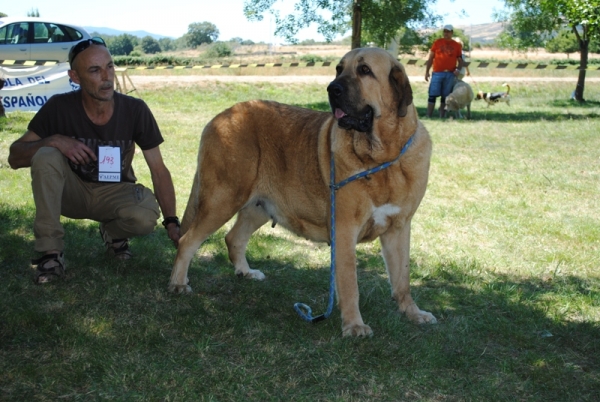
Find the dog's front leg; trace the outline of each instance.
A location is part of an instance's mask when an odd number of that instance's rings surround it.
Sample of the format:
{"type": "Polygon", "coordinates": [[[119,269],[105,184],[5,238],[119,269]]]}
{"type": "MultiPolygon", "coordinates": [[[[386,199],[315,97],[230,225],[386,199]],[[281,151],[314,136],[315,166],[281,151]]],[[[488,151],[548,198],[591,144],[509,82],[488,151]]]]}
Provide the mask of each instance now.
{"type": "Polygon", "coordinates": [[[345,228],[341,225],[336,228],[337,233],[335,246],[336,248],[336,291],[338,299],[338,303],[342,318],[342,331],[343,336],[368,336],[372,335],[372,331],[370,327],[364,323],[359,308],[359,293],[357,280],[356,259],[356,235],[353,228],[345,228]]]}
{"type": "Polygon", "coordinates": [[[400,311],[404,313],[412,321],[419,324],[428,323],[437,323],[436,318],[430,313],[426,311],[420,310],[412,298],[410,290],[410,261],[409,257],[410,247],[410,220],[408,220],[402,228],[390,228],[387,232],[380,236],[382,247],[382,252],[385,262],[392,290],[392,297],[397,301],[400,311]]]}

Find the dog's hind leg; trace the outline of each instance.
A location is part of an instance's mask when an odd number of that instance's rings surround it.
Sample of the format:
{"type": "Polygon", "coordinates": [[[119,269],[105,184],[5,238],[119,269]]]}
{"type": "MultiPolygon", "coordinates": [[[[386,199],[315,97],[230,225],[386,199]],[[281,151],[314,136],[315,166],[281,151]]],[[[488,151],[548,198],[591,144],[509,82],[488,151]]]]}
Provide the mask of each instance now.
{"type": "Polygon", "coordinates": [[[213,199],[200,202],[197,212],[187,231],[181,238],[178,245],[177,254],[171,276],[169,286],[169,291],[177,293],[188,293],[192,290],[188,283],[188,272],[190,263],[196,252],[205,240],[209,236],[230,220],[240,207],[234,203],[225,208],[222,202],[219,205],[219,199],[213,199]]]}
{"type": "Polygon", "coordinates": [[[252,234],[269,220],[269,216],[261,206],[260,204],[252,204],[246,206],[238,212],[237,219],[233,227],[228,233],[225,238],[228,249],[230,261],[234,264],[236,275],[247,278],[261,280],[265,279],[265,275],[259,270],[254,270],[250,268],[245,255],[248,242],[252,234]]]}
{"type": "Polygon", "coordinates": [[[382,247],[382,252],[385,262],[392,290],[392,296],[398,304],[400,311],[406,314],[409,319],[417,324],[432,323],[437,323],[436,318],[430,313],[426,311],[420,310],[412,298],[410,288],[410,260],[409,256],[410,248],[410,221],[409,219],[401,229],[392,228],[380,236],[382,247]]]}

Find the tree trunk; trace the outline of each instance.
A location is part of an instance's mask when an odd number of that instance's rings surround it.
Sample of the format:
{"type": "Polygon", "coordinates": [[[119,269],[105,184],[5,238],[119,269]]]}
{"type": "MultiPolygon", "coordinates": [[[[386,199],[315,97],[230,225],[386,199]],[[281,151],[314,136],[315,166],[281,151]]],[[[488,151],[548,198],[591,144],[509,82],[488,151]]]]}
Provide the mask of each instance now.
{"type": "Polygon", "coordinates": [[[354,0],[353,6],[352,23],[352,38],[351,49],[353,49],[361,47],[361,34],[362,16],[362,12],[360,2],[360,0],[354,0]]]}
{"type": "Polygon", "coordinates": [[[575,91],[575,100],[579,102],[585,102],[585,99],[583,98],[585,83],[586,72],[588,63],[589,45],[589,38],[579,38],[580,54],[580,63],[579,70],[578,79],[575,91]]]}

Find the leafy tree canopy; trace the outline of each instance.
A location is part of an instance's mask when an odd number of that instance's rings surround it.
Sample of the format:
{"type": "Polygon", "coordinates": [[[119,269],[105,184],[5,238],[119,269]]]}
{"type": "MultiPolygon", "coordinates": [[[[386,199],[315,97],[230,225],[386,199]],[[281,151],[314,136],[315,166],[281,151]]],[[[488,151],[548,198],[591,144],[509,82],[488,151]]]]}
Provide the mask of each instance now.
{"type": "Polygon", "coordinates": [[[204,43],[208,43],[209,44],[217,40],[219,35],[219,31],[215,25],[209,22],[197,22],[195,23],[191,23],[188,27],[188,32],[186,35],[187,42],[190,47],[195,48],[200,45],[204,43]]]}
{"type": "Polygon", "coordinates": [[[176,46],[174,42],[171,38],[164,37],[159,39],[158,42],[162,51],[165,52],[169,51],[177,49],[176,48],[176,46]]]}
{"type": "Polygon", "coordinates": [[[574,33],[570,30],[562,29],[555,37],[547,41],[545,46],[545,50],[550,53],[566,53],[567,55],[579,51],[579,44],[577,38],[574,33]]]}
{"type": "Polygon", "coordinates": [[[510,21],[499,39],[499,44],[505,47],[518,50],[524,50],[538,47],[542,47],[552,32],[560,30],[565,24],[574,30],[580,27],[580,32],[574,34],[581,34],[581,39],[587,41],[593,38],[598,38],[600,34],[600,0],[505,0],[505,4],[512,11],[507,14],[497,15],[497,19],[510,21]]]}
{"type": "MultiPolygon", "coordinates": [[[[356,0],[298,0],[294,6],[294,13],[284,16],[273,7],[278,0],[245,0],[244,7],[244,12],[249,21],[262,21],[266,12],[274,16],[276,25],[275,34],[286,39],[289,43],[298,43],[296,36],[299,30],[309,27],[313,24],[317,24],[317,32],[330,42],[338,35],[343,35],[351,29],[351,24],[354,4],[356,0]]],[[[372,41],[382,46],[388,43],[402,27],[408,26],[415,27],[419,24],[430,25],[436,23],[437,17],[428,9],[428,5],[437,0],[359,0],[362,18],[363,42],[372,41]]]]}
{"type": "Polygon", "coordinates": [[[558,31],[565,25],[569,27],[577,39],[580,55],[580,69],[574,97],[577,101],[584,101],[583,96],[590,41],[600,38],[600,0],[504,0],[506,5],[511,11],[509,16],[510,23],[499,39],[499,44],[515,49],[520,50],[542,46],[551,36],[553,32],[558,31]]]}
{"type": "Polygon", "coordinates": [[[153,54],[161,52],[161,48],[158,41],[149,35],[142,38],[141,42],[141,46],[144,53],[149,54],[153,54]]]}
{"type": "Polygon", "coordinates": [[[137,37],[127,34],[122,34],[108,39],[107,44],[109,50],[112,55],[128,55],[132,52],[134,48],[138,43],[137,37]]]}
{"type": "Polygon", "coordinates": [[[4,13],[0,12],[0,18],[4,17],[8,17],[8,15],[4,13]]]}

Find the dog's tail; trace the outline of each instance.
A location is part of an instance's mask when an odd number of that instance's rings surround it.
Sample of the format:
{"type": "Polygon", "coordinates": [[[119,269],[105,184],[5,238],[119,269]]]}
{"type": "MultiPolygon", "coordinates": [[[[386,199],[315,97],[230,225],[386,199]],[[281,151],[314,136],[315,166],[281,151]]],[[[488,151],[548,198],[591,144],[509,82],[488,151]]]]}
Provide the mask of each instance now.
{"type": "Polygon", "coordinates": [[[502,84],[502,86],[507,87],[506,95],[507,94],[509,94],[510,90],[510,86],[506,83],[502,84]]]}
{"type": "Polygon", "coordinates": [[[180,235],[185,234],[193,222],[195,218],[197,211],[198,207],[199,193],[200,187],[199,172],[197,169],[194,179],[188,202],[181,222],[180,235]]]}

